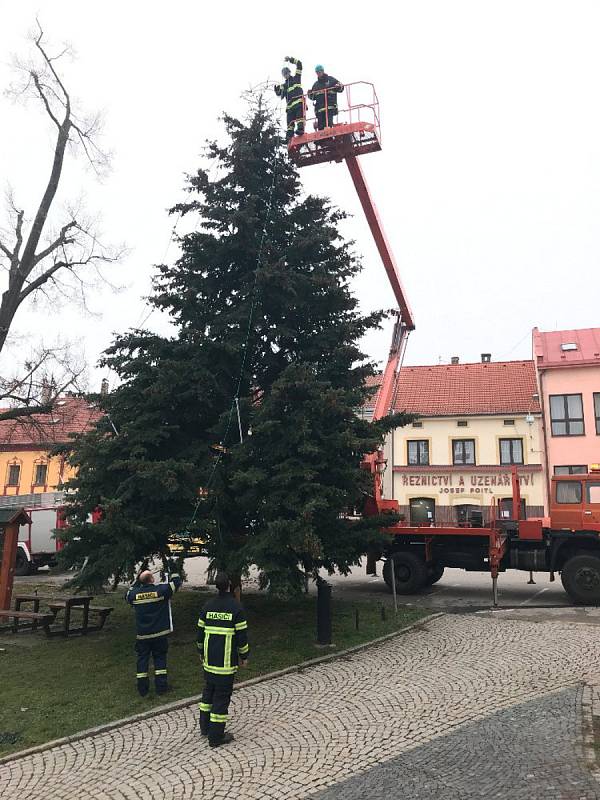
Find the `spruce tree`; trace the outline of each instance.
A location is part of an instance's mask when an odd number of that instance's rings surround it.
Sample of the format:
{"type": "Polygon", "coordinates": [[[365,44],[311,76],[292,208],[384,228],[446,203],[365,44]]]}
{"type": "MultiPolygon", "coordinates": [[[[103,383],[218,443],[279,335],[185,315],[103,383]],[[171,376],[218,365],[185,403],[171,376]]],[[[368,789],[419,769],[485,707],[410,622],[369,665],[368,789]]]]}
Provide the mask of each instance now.
{"type": "Polygon", "coordinates": [[[198,214],[199,229],[180,238],[181,256],[175,264],[158,267],[152,302],[170,317],[177,333],[168,339],[137,330],[117,338],[103,360],[122,381],[114,392],[97,400],[106,414],[95,429],[76,443],[70,460],[80,471],[69,487],[73,491],[64,561],[73,562],[90,557],[78,580],[81,584],[98,583],[112,573],[130,573],[138,561],[155,553],[168,553],[168,535],[181,530],[203,537],[213,562],[237,574],[256,563],[263,584],[279,592],[296,591],[306,575],[322,567],[347,571],[360,555],[376,522],[350,523],[343,512],[360,504],[364,492],[370,490],[369,477],[360,468],[360,456],[380,445],[386,430],[407,420],[401,415],[371,424],[355,414],[367,398],[366,379],[374,371],[357,344],[365,332],[381,323],[384,313],[362,315],[348,284],[361,268],[351,243],[342,240],[337,226],[345,215],[322,197],[303,196],[298,172],[290,160],[273,117],[260,98],[253,98],[247,120],[224,116],[225,144],[214,142],[207,147],[208,166],[188,179],[189,200],[172,208],[173,214],[198,214]],[[92,526],[86,517],[95,505],[104,509],[101,523],[92,526]]]}

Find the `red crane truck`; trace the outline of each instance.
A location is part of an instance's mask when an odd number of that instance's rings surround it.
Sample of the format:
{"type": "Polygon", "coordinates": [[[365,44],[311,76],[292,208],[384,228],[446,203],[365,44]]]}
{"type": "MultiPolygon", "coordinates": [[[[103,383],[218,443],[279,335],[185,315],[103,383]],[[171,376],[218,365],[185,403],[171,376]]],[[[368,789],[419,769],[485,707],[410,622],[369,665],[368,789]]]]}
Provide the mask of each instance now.
{"type": "MultiPolygon", "coordinates": [[[[391,589],[394,582],[396,591],[402,594],[414,593],[438,581],[442,576],[445,566],[474,571],[490,571],[493,584],[493,601],[497,605],[497,576],[507,569],[549,573],[551,581],[559,571],[565,591],[576,604],[594,605],[600,602],[600,467],[593,466],[589,474],[556,476],[551,480],[550,517],[523,519],[517,468],[513,468],[513,500],[511,518],[500,517],[498,507],[492,507],[491,522],[484,527],[471,523],[466,527],[414,527],[401,522],[386,529],[392,540],[385,549],[384,580],[391,589]]],[[[392,505],[395,501],[384,500],[379,510],[383,513],[398,510],[392,505]]]]}
{"type": "MultiPolygon", "coordinates": [[[[494,605],[497,601],[497,579],[499,572],[509,569],[549,572],[552,580],[558,571],[565,589],[575,603],[600,604],[600,468],[586,475],[552,477],[549,518],[522,519],[518,474],[513,470],[513,510],[510,519],[503,518],[494,507],[487,527],[472,521],[465,527],[416,527],[400,522],[384,529],[391,541],[381,551],[369,554],[367,572],[375,573],[376,560],[385,556],[383,576],[387,584],[403,594],[416,592],[440,579],[446,566],[491,573],[494,605]]],[[[295,137],[288,144],[289,157],[300,167],[329,162],[346,162],[398,305],[390,353],[376,400],[373,418],[378,419],[390,412],[393,395],[409,334],[416,327],[395,260],[357,157],[381,149],[379,102],[373,84],[361,82],[345,85],[345,103],[340,102],[334,125],[295,137]]],[[[364,456],[362,464],[373,476],[373,490],[362,511],[367,515],[400,513],[398,501],[382,497],[382,476],[386,466],[383,450],[364,456]]],[[[325,90],[325,106],[327,110],[328,94],[325,90]]]]}

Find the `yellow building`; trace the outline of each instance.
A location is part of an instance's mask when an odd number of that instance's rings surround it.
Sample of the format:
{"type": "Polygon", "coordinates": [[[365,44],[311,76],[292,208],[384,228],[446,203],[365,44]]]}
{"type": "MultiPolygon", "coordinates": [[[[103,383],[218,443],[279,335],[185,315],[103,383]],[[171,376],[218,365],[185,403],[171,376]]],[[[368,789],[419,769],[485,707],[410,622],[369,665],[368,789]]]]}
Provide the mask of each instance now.
{"type": "Polygon", "coordinates": [[[61,543],[54,538],[54,531],[64,524],[61,509],[63,494],[58,487],[74,474],[62,457],[50,456],[50,451],[58,445],[69,442],[70,434],[84,432],[99,415],[83,398],[66,397],[58,400],[52,413],[28,419],[0,421],[0,477],[1,483],[0,506],[15,505],[26,507],[32,523],[20,527],[15,569],[17,575],[27,575],[40,566],[54,563],[61,543]]]}
{"type": "Polygon", "coordinates": [[[85,431],[98,414],[83,398],[68,397],[58,400],[53,413],[36,416],[30,420],[0,420],[0,495],[18,498],[10,501],[28,506],[32,503],[31,495],[54,493],[62,482],[68,480],[72,474],[61,457],[50,457],[49,452],[58,445],[68,442],[70,434],[85,431]]]}
{"type": "Polygon", "coordinates": [[[458,524],[476,519],[489,520],[492,505],[496,510],[492,513],[508,514],[511,500],[511,472],[514,465],[518,466],[523,504],[527,517],[542,516],[546,504],[541,413],[533,361],[491,362],[488,356],[482,356],[482,363],[460,364],[456,358],[451,365],[407,367],[401,369],[394,398],[393,410],[418,414],[418,420],[404,428],[397,429],[388,437],[385,448],[387,466],[384,481],[384,496],[397,498],[405,518],[415,524],[458,524]]]}

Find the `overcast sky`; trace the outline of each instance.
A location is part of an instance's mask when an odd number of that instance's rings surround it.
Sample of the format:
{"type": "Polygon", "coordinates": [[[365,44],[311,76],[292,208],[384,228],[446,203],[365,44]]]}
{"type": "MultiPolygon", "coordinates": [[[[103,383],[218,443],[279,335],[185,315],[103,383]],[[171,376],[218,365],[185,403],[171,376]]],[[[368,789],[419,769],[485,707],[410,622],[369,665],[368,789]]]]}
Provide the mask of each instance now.
{"type": "MultiPolygon", "coordinates": [[[[100,184],[81,166],[69,165],[61,191],[61,203],[85,193],[88,211],[99,214],[105,240],[128,243],[130,254],[114,271],[114,281],[127,287],[118,295],[99,289],[90,300],[91,316],[76,309],[37,307],[17,316],[19,333],[34,332],[49,342],[61,337],[78,339],[92,365],[115,333],[143,321],[153,264],[176,257],[177,247],[167,247],[173,222],[165,210],[181,198],[184,175],[199,167],[204,139],[220,134],[219,113],[240,111],[242,90],[278,76],[285,54],[305,61],[305,88],[313,79],[315,62],[344,82],[366,80],[375,83],[381,104],[383,151],[364,156],[361,162],[387,230],[418,326],[408,342],[407,364],[478,360],[480,352],[492,352],[494,360],[531,357],[531,327],[549,329],[600,326],[600,106],[597,86],[600,74],[600,2],[579,0],[428,0],[330,3],[145,1],[86,3],[63,0],[0,0],[0,86],[9,84],[11,53],[26,53],[25,36],[38,11],[50,41],[73,43],[78,61],[65,66],[66,82],[88,110],[104,109],[106,146],[114,153],[112,172],[100,184]]],[[[54,131],[36,104],[23,108],[2,97],[0,101],[0,183],[13,186],[18,203],[31,212],[49,173],[54,131]]],[[[364,272],[354,287],[365,309],[393,306],[393,297],[344,164],[327,164],[302,170],[305,190],[326,194],[354,216],[345,229],[364,258],[364,272]]],[[[364,345],[372,357],[385,361],[392,329],[368,337],[364,345]]],[[[156,312],[146,322],[152,329],[167,330],[156,312]]],[[[93,388],[104,373],[91,370],[93,388]]]]}

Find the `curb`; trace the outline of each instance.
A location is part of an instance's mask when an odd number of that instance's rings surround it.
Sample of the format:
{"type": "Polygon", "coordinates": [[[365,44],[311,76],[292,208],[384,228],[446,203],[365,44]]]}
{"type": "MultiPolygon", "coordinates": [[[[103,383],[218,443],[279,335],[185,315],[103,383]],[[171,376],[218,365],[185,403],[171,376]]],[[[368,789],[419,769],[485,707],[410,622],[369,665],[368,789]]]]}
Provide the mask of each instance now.
{"type": "MultiPolygon", "coordinates": [[[[194,705],[200,701],[202,694],[198,694],[162,705],[138,714],[123,718],[36,746],[4,756],[0,758],[0,765],[5,764],[64,745],[69,744],[107,732],[119,727],[141,721],[194,705]]],[[[338,659],[343,658],[418,628],[435,619],[444,616],[444,612],[438,612],[429,615],[403,628],[372,640],[352,647],[345,650],[317,657],[286,668],[261,675],[234,685],[236,692],[240,689],[264,682],[338,659]]]]}
{"type": "Polygon", "coordinates": [[[598,683],[585,682],[583,686],[581,706],[582,708],[582,747],[585,764],[588,769],[596,781],[600,783],[600,760],[597,752],[593,720],[595,716],[600,716],[600,688],[598,683]]]}

